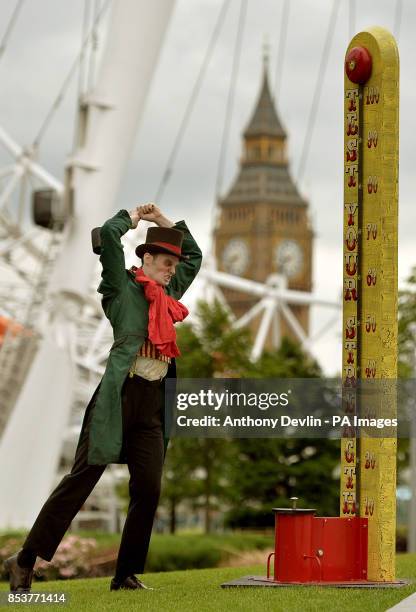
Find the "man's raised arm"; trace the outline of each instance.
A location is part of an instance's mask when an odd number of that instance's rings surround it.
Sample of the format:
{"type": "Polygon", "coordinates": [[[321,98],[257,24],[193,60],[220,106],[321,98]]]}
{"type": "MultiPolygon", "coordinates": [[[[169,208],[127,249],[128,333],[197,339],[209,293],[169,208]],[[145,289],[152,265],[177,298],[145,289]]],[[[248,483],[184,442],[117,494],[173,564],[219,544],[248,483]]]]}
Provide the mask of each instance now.
{"type": "Polygon", "coordinates": [[[121,241],[121,236],[125,234],[128,230],[136,228],[140,218],[137,207],[129,212],[123,209],[104,223],[100,229],[101,243],[101,248],[100,259],[102,266],[102,280],[97,291],[105,295],[114,295],[119,293],[124,289],[126,282],[124,251],[121,241]]]}

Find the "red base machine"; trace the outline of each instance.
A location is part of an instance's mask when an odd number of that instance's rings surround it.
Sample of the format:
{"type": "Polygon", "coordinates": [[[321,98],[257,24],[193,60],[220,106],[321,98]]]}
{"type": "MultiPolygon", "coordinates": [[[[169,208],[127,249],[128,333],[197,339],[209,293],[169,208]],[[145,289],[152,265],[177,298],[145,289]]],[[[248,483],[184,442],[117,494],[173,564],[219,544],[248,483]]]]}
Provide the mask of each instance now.
{"type": "Polygon", "coordinates": [[[275,516],[275,550],[267,557],[267,576],[246,576],[221,584],[222,587],[252,586],[261,587],[309,586],[387,588],[404,586],[408,582],[400,579],[393,582],[376,582],[367,580],[368,536],[368,519],[359,517],[315,517],[316,510],[296,508],[297,498],[292,498],[293,508],[274,508],[275,516]],[[272,557],[274,557],[274,572],[271,578],[270,566],[272,557]]]}
{"type": "Polygon", "coordinates": [[[274,555],[274,582],[287,584],[322,583],[367,582],[368,522],[368,518],[354,517],[347,518],[335,517],[316,517],[315,509],[306,509],[296,508],[296,498],[293,508],[274,508],[275,516],[275,552],[271,553],[267,560],[267,579],[270,579],[270,561],[274,555]]]}

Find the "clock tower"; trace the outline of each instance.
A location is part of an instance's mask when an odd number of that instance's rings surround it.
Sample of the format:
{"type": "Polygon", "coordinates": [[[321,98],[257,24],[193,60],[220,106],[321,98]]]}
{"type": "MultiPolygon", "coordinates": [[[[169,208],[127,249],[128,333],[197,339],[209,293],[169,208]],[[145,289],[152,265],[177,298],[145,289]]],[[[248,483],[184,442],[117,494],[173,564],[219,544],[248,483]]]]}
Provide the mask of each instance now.
{"type": "MultiPolygon", "coordinates": [[[[218,201],[220,215],[215,231],[215,253],[219,270],[264,283],[271,274],[284,275],[289,289],[311,292],[312,286],[312,244],[313,234],[308,215],[308,204],[300,195],[289,173],[287,154],[287,135],[275,109],[268,82],[267,65],[265,60],[261,90],[254,112],[243,134],[243,150],[238,173],[226,196],[218,201]]],[[[235,290],[223,289],[224,296],[238,319],[258,301],[252,296],[235,290]]],[[[308,334],[309,318],[309,306],[288,304],[304,330],[308,334]]],[[[297,339],[281,315],[279,321],[281,335],[297,339]]],[[[252,324],[253,333],[257,330],[259,322],[259,317],[252,324]]],[[[266,348],[271,348],[270,343],[266,343],[266,348]]]]}

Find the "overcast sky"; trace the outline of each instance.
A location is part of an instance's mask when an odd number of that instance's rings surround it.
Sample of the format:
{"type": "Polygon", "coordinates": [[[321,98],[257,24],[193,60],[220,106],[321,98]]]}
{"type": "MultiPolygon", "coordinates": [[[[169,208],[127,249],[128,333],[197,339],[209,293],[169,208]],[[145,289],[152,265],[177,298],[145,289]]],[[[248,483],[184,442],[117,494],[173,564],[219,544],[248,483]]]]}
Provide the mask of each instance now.
{"type": "MultiPolygon", "coordinates": [[[[115,210],[131,207],[154,198],[185,108],[205,54],[223,0],[177,0],[150,91],[132,157],[126,169],[115,210]]],[[[84,0],[26,0],[0,62],[0,122],[21,145],[28,145],[32,142],[80,47],[84,0]]],[[[321,84],[321,98],[304,175],[297,187],[309,201],[312,221],[316,234],[314,254],[314,290],[322,297],[337,300],[342,286],[343,133],[343,58],[350,39],[349,0],[341,0],[325,77],[321,84]]],[[[203,249],[207,247],[218,162],[240,2],[232,0],[173,170],[160,205],[173,220],[185,219],[203,249]]],[[[305,133],[333,0],[291,0],[286,43],[277,108],[289,136],[289,156],[292,175],[297,180],[305,133]]],[[[270,49],[269,75],[272,86],[275,80],[283,0],[248,0],[248,4],[222,190],[227,191],[237,171],[241,150],[241,134],[253,110],[260,89],[263,40],[267,38],[270,49]]],[[[412,195],[415,180],[412,138],[416,132],[416,84],[414,76],[415,59],[416,3],[412,0],[403,0],[400,26],[394,33],[398,39],[401,64],[400,200],[399,247],[399,283],[403,283],[416,261],[414,230],[416,223],[416,211],[412,195]]],[[[40,162],[61,180],[66,156],[71,152],[76,104],[76,78],[41,143],[40,162]]],[[[358,0],[353,33],[375,25],[395,30],[396,0],[358,0]]],[[[315,347],[315,351],[327,373],[334,374],[341,366],[341,320],[315,347]]],[[[2,37],[15,5],[15,0],[0,0],[0,33],[2,37]]],[[[317,331],[332,314],[315,307],[312,318],[312,329],[317,331]]],[[[98,40],[101,51],[105,42],[104,27],[98,40]]],[[[8,160],[0,150],[0,165],[8,160]]]]}

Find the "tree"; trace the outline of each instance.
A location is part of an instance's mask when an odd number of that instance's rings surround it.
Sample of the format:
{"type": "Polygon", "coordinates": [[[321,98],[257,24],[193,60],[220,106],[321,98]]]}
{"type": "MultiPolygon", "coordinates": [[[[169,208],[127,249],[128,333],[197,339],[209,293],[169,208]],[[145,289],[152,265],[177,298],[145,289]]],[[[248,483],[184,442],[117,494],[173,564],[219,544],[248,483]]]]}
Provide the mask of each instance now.
{"type": "Polygon", "coordinates": [[[181,352],[181,356],[177,364],[179,378],[210,378],[217,374],[231,373],[237,376],[246,372],[250,362],[249,355],[251,342],[249,329],[233,329],[229,312],[217,300],[212,304],[199,300],[196,306],[195,315],[197,322],[196,330],[188,323],[181,324],[178,328],[178,342],[181,352]]]}
{"type": "MultiPolygon", "coordinates": [[[[205,512],[205,531],[209,531],[211,527],[211,511],[220,503],[229,506],[228,518],[229,524],[243,525],[247,518],[244,514],[252,514],[252,522],[258,526],[263,521],[273,521],[271,507],[276,504],[287,505],[289,496],[295,495],[309,505],[314,502],[320,511],[334,511],[338,504],[338,481],[333,476],[339,459],[339,444],[330,440],[278,439],[235,439],[231,440],[206,438],[188,440],[174,439],[175,453],[180,453],[189,478],[195,478],[195,474],[200,474],[200,487],[181,493],[183,499],[195,494],[195,505],[199,505],[201,497],[205,512]],[[182,445],[188,449],[183,454],[180,449],[182,445]]],[[[252,363],[249,358],[252,341],[248,330],[233,329],[229,315],[219,301],[211,305],[199,301],[196,311],[197,323],[194,329],[184,323],[178,330],[178,342],[182,355],[178,362],[178,375],[182,378],[209,378],[213,376],[252,378],[316,378],[321,376],[321,371],[317,362],[304,353],[298,345],[285,337],[278,351],[266,351],[256,363],[252,363]]],[[[169,450],[166,461],[169,467],[169,450]]]]}
{"type": "Polygon", "coordinates": [[[399,291],[398,304],[399,315],[398,324],[398,343],[399,355],[398,372],[399,378],[409,378],[414,377],[416,364],[415,360],[416,350],[416,267],[413,267],[412,271],[406,282],[407,288],[399,291]]]}
{"type": "Polygon", "coordinates": [[[169,449],[166,457],[165,468],[163,474],[163,484],[161,498],[161,504],[167,506],[169,514],[169,532],[173,534],[177,528],[177,506],[182,501],[196,498],[199,493],[199,482],[197,477],[194,473],[194,439],[182,439],[176,438],[170,442],[169,449]]]}
{"type": "MultiPolygon", "coordinates": [[[[272,507],[288,507],[290,497],[295,496],[299,498],[299,507],[315,507],[319,513],[326,515],[338,514],[339,481],[336,473],[340,455],[339,442],[326,439],[292,438],[273,438],[271,439],[236,439],[239,460],[234,476],[234,506],[227,514],[226,521],[231,526],[237,527],[272,526],[274,522],[272,507]]],[[[247,373],[249,377],[276,378],[320,378],[322,374],[319,364],[290,339],[284,337],[278,350],[264,352],[257,362],[248,366],[247,373]]]]}
{"type": "MultiPolygon", "coordinates": [[[[398,302],[398,351],[399,355],[398,362],[398,376],[399,382],[405,379],[415,378],[416,359],[416,267],[413,267],[410,275],[406,281],[406,289],[399,291],[398,302]]],[[[398,439],[398,463],[399,469],[409,466],[409,439],[402,437],[398,439]]]]}
{"type": "Polygon", "coordinates": [[[274,351],[265,351],[255,363],[250,363],[247,368],[247,373],[250,377],[275,378],[318,378],[322,376],[322,372],[320,367],[316,360],[304,352],[299,345],[295,343],[287,337],[283,337],[280,347],[274,351]]]}

